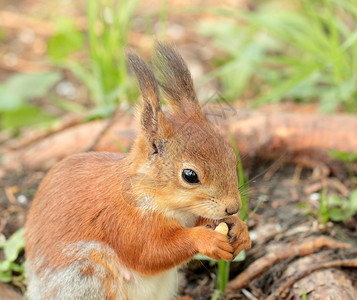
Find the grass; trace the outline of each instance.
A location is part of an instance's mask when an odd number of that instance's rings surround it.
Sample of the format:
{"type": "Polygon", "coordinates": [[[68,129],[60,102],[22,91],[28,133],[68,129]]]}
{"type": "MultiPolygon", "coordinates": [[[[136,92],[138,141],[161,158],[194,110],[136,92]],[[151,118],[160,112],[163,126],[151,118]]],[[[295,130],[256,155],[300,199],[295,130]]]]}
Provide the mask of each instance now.
{"type": "Polygon", "coordinates": [[[357,176],[354,171],[354,165],[357,161],[357,152],[349,153],[351,152],[344,152],[333,150],[332,149],[329,153],[331,157],[332,157],[341,161],[346,165],[349,176],[353,187],[357,187],[357,176]]]}
{"type": "Polygon", "coordinates": [[[298,205],[309,215],[313,215],[319,222],[323,227],[325,231],[327,228],[327,224],[329,221],[338,222],[342,222],[349,221],[357,212],[357,189],[353,190],[348,197],[343,197],[333,194],[327,194],[327,189],[322,189],[319,196],[317,208],[309,208],[305,205],[298,205]]]}
{"type": "MultiPolygon", "coordinates": [[[[240,216],[241,220],[245,221],[247,217],[248,208],[249,204],[249,199],[246,191],[248,188],[248,181],[247,177],[244,172],[237,146],[232,135],[230,135],[231,144],[235,152],[237,158],[238,164],[237,169],[239,181],[239,188],[245,188],[241,192],[242,207],[240,212],[240,216]]],[[[217,264],[217,271],[216,290],[211,299],[212,300],[218,299],[218,297],[224,293],[226,289],[229,280],[230,262],[222,260],[219,260],[217,264]]],[[[245,259],[245,253],[243,250],[233,261],[241,261],[245,259]]]]}
{"type": "Polygon", "coordinates": [[[320,193],[320,199],[319,203],[318,212],[317,217],[318,215],[318,220],[323,226],[325,230],[327,228],[327,224],[330,218],[329,209],[329,207],[327,195],[327,191],[326,189],[322,189],[320,193]]]}
{"type": "MultiPolygon", "coordinates": [[[[348,198],[335,195],[327,195],[327,189],[322,189],[320,194],[319,203],[317,214],[317,218],[326,230],[327,226],[327,222],[331,220],[331,221],[338,222],[349,221],[357,211],[357,189],[353,189],[348,198]]],[[[334,151],[330,151],[329,154],[334,158],[344,162],[347,168],[351,183],[351,189],[355,188],[357,182],[355,173],[353,168],[353,164],[357,161],[357,152],[352,153],[346,152],[334,151]]]]}
{"type": "MultiPolygon", "coordinates": [[[[236,155],[238,164],[237,168],[239,183],[239,188],[241,195],[242,207],[240,211],[240,219],[245,222],[254,215],[257,210],[263,201],[263,198],[259,201],[251,213],[248,216],[249,200],[248,192],[249,188],[249,182],[254,179],[261,176],[263,174],[258,174],[257,176],[250,180],[244,171],[237,145],[232,134],[230,134],[230,138],[231,144],[236,155]]],[[[232,263],[223,260],[219,260],[217,264],[217,271],[216,290],[210,300],[215,300],[219,298],[225,292],[229,278],[230,264],[232,263]]],[[[236,262],[245,260],[245,252],[244,250],[232,261],[236,262]]]]}
{"type": "Polygon", "coordinates": [[[56,64],[72,71],[75,75],[87,88],[96,108],[92,113],[92,117],[102,117],[109,116],[114,110],[118,103],[132,103],[136,101],[138,97],[138,92],[133,81],[128,79],[128,76],[125,53],[125,48],[128,44],[128,39],[134,17],[134,13],[139,1],[139,0],[120,1],[102,0],[89,0],[87,3],[87,18],[88,28],[85,34],[79,31],[71,20],[67,19],[62,19],[58,24],[58,33],[50,39],[48,47],[48,54],[56,64]]]}
{"type": "MultiPolygon", "coordinates": [[[[229,280],[230,264],[232,263],[222,260],[216,261],[208,257],[199,254],[194,257],[200,260],[208,260],[213,262],[217,264],[216,283],[216,288],[213,295],[212,294],[211,300],[216,300],[223,295],[226,289],[229,280]]],[[[232,135],[230,135],[231,143],[236,155],[238,163],[237,169],[239,180],[239,188],[245,187],[241,192],[242,207],[240,216],[241,220],[245,221],[248,216],[247,215],[249,200],[248,196],[246,192],[248,185],[248,181],[243,169],[237,147],[232,135]]],[[[244,250],[232,261],[237,262],[245,260],[245,252],[244,250]]],[[[254,210],[254,213],[257,208],[257,206],[254,210]]]]}
{"type": "Polygon", "coordinates": [[[302,300],[307,300],[307,295],[305,285],[302,286],[302,291],[301,296],[302,294],[302,300]]]}
{"type": "Polygon", "coordinates": [[[8,239],[0,242],[0,248],[4,253],[4,260],[0,260],[0,282],[22,281],[24,278],[24,267],[23,263],[18,263],[18,257],[24,248],[25,244],[23,234],[23,228],[21,228],[17,231],[8,239]]]}
{"type": "Polygon", "coordinates": [[[226,59],[217,61],[218,68],[206,79],[219,78],[226,98],[234,100],[244,96],[245,90],[250,92],[245,96],[255,98],[254,107],[269,102],[277,102],[289,99],[299,102],[305,102],[318,101],[321,111],[331,112],[338,108],[351,112],[357,112],[357,0],[290,0],[283,3],[276,1],[266,1],[260,4],[252,11],[227,10],[219,8],[210,9],[215,13],[227,17],[218,24],[205,22],[201,24],[198,29],[203,34],[211,37],[214,44],[218,48],[226,53],[226,59]]]}
{"type": "Polygon", "coordinates": [[[325,217],[335,222],[341,222],[350,220],[353,216],[353,215],[357,213],[357,189],[354,189],[347,198],[340,197],[336,195],[329,195],[327,198],[327,213],[325,217]]]}
{"type": "Polygon", "coordinates": [[[52,123],[56,118],[45,110],[34,103],[33,100],[48,95],[53,86],[60,80],[62,76],[59,72],[47,72],[49,73],[35,74],[17,74],[13,75],[0,84],[0,130],[9,130],[15,133],[22,127],[27,126],[32,126],[36,125],[37,127],[46,126],[52,123]]]}

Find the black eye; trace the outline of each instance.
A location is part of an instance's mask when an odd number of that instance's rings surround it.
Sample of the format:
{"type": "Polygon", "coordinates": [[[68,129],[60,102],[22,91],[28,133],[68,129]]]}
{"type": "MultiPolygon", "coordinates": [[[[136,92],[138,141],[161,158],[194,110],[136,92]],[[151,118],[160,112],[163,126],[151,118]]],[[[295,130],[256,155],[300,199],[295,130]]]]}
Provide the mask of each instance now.
{"type": "Polygon", "coordinates": [[[182,176],[185,181],[191,184],[195,184],[200,183],[200,181],[196,172],[190,169],[184,169],[182,173],[182,176]]]}

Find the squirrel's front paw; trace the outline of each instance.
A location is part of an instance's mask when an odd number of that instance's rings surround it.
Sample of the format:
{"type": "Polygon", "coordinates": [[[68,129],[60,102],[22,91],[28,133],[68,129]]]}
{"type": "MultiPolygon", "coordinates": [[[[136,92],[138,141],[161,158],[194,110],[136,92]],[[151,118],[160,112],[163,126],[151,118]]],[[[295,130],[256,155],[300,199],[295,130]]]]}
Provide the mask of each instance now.
{"type": "Polygon", "coordinates": [[[237,256],[242,250],[251,248],[251,241],[249,236],[248,229],[247,225],[236,216],[231,216],[222,220],[228,225],[230,229],[228,233],[228,237],[230,242],[233,247],[234,251],[234,256],[237,256]]]}
{"type": "Polygon", "coordinates": [[[226,236],[209,228],[205,227],[196,227],[191,230],[194,230],[194,239],[197,251],[201,254],[207,256],[216,260],[223,259],[229,261],[233,260],[233,248],[226,236]]]}

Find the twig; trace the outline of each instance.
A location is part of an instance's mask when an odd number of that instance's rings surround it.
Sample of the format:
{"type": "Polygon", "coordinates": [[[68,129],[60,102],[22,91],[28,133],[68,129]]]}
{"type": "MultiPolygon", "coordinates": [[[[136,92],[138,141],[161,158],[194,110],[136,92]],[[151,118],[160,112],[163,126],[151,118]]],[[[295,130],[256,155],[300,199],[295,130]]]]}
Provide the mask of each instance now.
{"type": "Polygon", "coordinates": [[[280,161],[272,166],[265,174],[263,178],[265,181],[269,181],[273,175],[277,172],[279,168],[283,165],[285,161],[281,160],[280,161]]]}
{"type": "Polygon", "coordinates": [[[18,204],[15,195],[14,197],[13,188],[9,186],[8,186],[6,187],[5,188],[5,193],[9,201],[13,204],[18,204]]]}
{"type": "Polygon", "coordinates": [[[18,140],[10,140],[1,145],[8,151],[19,150],[19,149],[27,147],[43,139],[55,134],[59,132],[75,126],[83,122],[83,116],[74,115],[64,116],[59,124],[54,125],[54,126],[43,131],[33,130],[25,130],[21,132],[22,138],[18,140]]]}
{"type": "Polygon", "coordinates": [[[346,267],[357,268],[357,259],[347,259],[345,260],[340,260],[328,262],[325,262],[311,267],[301,272],[289,280],[284,284],[282,285],[267,298],[265,299],[268,300],[272,300],[277,299],[282,292],[293,285],[294,283],[303,278],[318,270],[340,267],[346,267]]]}
{"type": "Polygon", "coordinates": [[[348,248],[352,246],[349,244],[336,241],[328,237],[324,236],[318,236],[320,237],[311,238],[304,241],[296,245],[286,245],[281,247],[275,252],[271,252],[261,258],[257,260],[253,263],[244,271],[240,274],[234,279],[229,282],[227,288],[230,290],[237,290],[241,289],[245,286],[252,280],[259,276],[274,265],[290,257],[295,256],[303,257],[313,253],[319,250],[320,248],[325,247],[333,249],[348,248]]]}
{"type": "Polygon", "coordinates": [[[255,297],[252,293],[245,289],[242,289],[242,292],[248,299],[253,300],[257,300],[259,299],[255,297]]]}

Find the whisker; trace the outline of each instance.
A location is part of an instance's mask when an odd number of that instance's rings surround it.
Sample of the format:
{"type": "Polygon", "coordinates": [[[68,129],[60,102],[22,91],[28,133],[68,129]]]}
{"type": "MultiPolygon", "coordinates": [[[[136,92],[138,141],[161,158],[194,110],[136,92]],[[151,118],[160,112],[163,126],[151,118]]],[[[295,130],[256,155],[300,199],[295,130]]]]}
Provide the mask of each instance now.
{"type": "Polygon", "coordinates": [[[242,185],[238,187],[239,191],[242,187],[244,187],[253,182],[255,182],[256,179],[262,176],[270,170],[271,168],[279,163],[285,155],[286,154],[283,154],[272,164],[268,167],[252,178],[250,179],[242,185]]]}
{"type": "Polygon", "coordinates": [[[239,157],[239,160],[237,156],[237,162],[238,164],[242,164],[243,161],[249,156],[248,153],[243,154],[245,155],[239,157]]]}
{"type": "Polygon", "coordinates": [[[241,191],[240,190],[240,195],[258,195],[265,194],[267,191],[260,190],[253,188],[249,189],[241,191]]]}
{"type": "Polygon", "coordinates": [[[250,186],[246,185],[247,186],[242,186],[242,189],[239,189],[240,192],[243,193],[251,190],[252,188],[250,186]]]}
{"type": "Polygon", "coordinates": [[[205,202],[202,202],[198,203],[186,206],[187,207],[195,207],[204,206],[205,204],[205,202]]]}
{"type": "Polygon", "coordinates": [[[182,211],[187,211],[192,209],[195,208],[205,207],[206,206],[205,202],[200,202],[202,203],[198,203],[196,204],[190,205],[180,208],[178,209],[182,211]]]}

